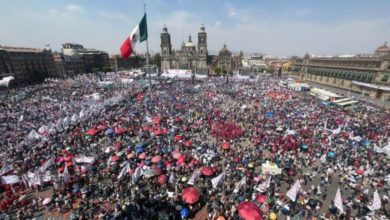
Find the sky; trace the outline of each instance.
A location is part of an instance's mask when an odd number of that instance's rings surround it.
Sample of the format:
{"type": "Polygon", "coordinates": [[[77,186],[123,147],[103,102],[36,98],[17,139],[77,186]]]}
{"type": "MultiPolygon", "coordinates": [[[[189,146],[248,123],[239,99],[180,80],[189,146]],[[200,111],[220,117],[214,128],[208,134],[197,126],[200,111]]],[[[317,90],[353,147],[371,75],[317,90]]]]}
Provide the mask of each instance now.
{"type": "MultiPolygon", "coordinates": [[[[242,50],[244,54],[259,53],[281,56],[288,56],[295,55],[302,56],[307,53],[318,55],[325,55],[371,53],[386,41],[390,41],[390,0],[232,0],[88,0],[0,0],[0,45],[43,48],[49,43],[52,50],[59,50],[62,43],[69,42],[79,43],[87,47],[106,51],[111,54],[118,54],[121,44],[139,22],[144,12],[143,3],[146,3],[149,39],[149,47],[151,52],[160,52],[160,33],[165,23],[169,31],[174,49],[179,48],[182,42],[188,40],[188,35],[192,35],[193,42],[197,43],[197,33],[203,23],[207,32],[209,54],[215,54],[226,44],[231,51],[236,52],[242,50]]],[[[146,51],[146,43],[141,43],[135,48],[138,53],[146,51]]]]}

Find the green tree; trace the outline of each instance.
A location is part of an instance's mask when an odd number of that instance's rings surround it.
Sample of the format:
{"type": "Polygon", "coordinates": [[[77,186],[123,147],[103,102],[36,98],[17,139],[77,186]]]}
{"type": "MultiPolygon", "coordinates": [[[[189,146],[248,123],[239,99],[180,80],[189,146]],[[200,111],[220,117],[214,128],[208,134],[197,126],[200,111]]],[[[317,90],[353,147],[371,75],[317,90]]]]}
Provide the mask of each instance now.
{"type": "Polygon", "coordinates": [[[107,66],[104,66],[103,68],[103,72],[110,72],[111,71],[111,67],[107,66]]]}
{"type": "Polygon", "coordinates": [[[158,67],[162,66],[161,65],[161,57],[160,53],[155,53],[151,60],[151,64],[153,64],[157,66],[158,67]]]}
{"type": "Polygon", "coordinates": [[[99,68],[92,68],[92,72],[95,73],[97,73],[98,72],[102,70],[99,68]]]}
{"type": "Polygon", "coordinates": [[[222,72],[222,68],[218,67],[216,69],[215,67],[214,73],[215,71],[216,75],[220,75],[222,72]]]}

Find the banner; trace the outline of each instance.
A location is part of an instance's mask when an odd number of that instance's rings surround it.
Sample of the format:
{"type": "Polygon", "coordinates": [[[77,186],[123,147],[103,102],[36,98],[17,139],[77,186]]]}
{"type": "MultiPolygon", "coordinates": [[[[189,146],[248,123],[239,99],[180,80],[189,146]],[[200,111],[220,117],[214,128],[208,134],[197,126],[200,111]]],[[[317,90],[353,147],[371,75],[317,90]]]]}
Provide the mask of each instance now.
{"type": "Polygon", "coordinates": [[[263,176],[264,176],[268,173],[272,175],[277,175],[282,173],[282,169],[277,166],[276,164],[272,164],[268,161],[264,164],[262,164],[262,168],[261,166],[263,176]]]}
{"type": "Polygon", "coordinates": [[[19,183],[20,181],[20,180],[19,176],[15,175],[9,175],[7,176],[2,176],[1,179],[1,183],[4,184],[12,184],[19,183]]]}
{"type": "Polygon", "coordinates": [[[84,155],[81,155],[75,158],[74,159],[75,162],[78,163],[86,163],[93,164],[95,161],[94,157],[88,157],[84,155]]]}
{"type": "Polygon", "coordinates": [[[377,189],[374,193],[374,197],[372,205],[368,206],[368,208],[372,211],[373,211],[377,210],[381,208],[381,200],[377,189]]]}
{"type": "Polygon", "coordinates": [[[301,187],[299,180],[297,180],[289,191],[286,193],[287,197],[288,197],[293,201],[295,202],[298,191],[299,189],[300,191],[301,187]]]}
{"type": "Polygon", "coordinates": [[[341,213],[345,212],[343,210],[343,205],[341,195],[341,194],[339,187],[336,193],[335,199],[334,200],[334,204],[340,211],[341,213]]]}
{"type": "Polygon", "coordinates": [[[238,193],[242,186],[246,184],[246,176],[244,176],[236,186],[233,192],[236,193],[238,193]]]}
{"type": "Polygon", "coordinates": [[[196,180],[200,175],[201,173],[200,169],[197,169],[197,171],[196,169],[190,178],[188,182],[189,185],[194,185],[194,184],[196,180]]]}
{"type": "Polygon", "coordinates": [[[226,172],[224,172],[220,174],[216,177],[211,180],[212,184],[212,185],[214,189],[217,188],[218,185],[222,178],[224,177],[225,173],[226,172]]]}
{"type": "Polygon", "coordinates": [[[13,170],[14,169],[12,164],[8,164],[6,162],[0,170],[0,175],[3,175],[13,170]]]}

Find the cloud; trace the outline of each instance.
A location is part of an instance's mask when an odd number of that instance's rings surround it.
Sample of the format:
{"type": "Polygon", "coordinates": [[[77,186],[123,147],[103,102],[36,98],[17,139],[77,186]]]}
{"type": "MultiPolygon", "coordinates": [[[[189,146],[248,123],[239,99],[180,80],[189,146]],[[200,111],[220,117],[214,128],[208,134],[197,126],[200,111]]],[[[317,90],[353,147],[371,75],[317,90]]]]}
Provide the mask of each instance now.
{"type": "Polygon", "coordinates": [[[228,13],[229,17],[232,17],[236,16],[237,13],[235,8],[231,3],[227,3],[228,13]]]}
{"type": "Polygon", "coordinates": [[[54,9],[52,9],[48,12],[51,14],[58,14],[59,13],[58,10],[54,9]]]}
{"type": "Polygon", "coordinates": [[[101,17],[105,19],[113,20],[125,22],[129,22],[131,20],[129,16],[125,15],[126,14],[117,13],[102,11],[103,12],[99,12],[96,14],[100,17],[101,17]]]}
{"type": "Polygon", "coordinates": [[[67,5],[65,9],[66,9],[67,12],[72,13],[80,13],[84,12],[83,8],[79,5],[74,4],[70,4],[68,5],[67,5]]]}
{"type": "Polygon", "coordinates": [[[220,21],[216,21],[215,26],[220,26],[222,23],[220,21]]]}

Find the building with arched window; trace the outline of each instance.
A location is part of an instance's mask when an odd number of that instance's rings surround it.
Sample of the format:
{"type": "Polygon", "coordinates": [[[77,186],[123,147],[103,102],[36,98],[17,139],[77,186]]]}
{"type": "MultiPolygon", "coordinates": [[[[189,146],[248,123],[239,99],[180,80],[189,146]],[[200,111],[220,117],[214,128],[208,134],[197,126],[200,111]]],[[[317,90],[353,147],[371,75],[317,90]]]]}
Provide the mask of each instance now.
{"type": "Polygon", "coordinates": [[[360,93],[365,96],[369,96],[373,98],[385,101],[390,101],[390,49],[385,42],[385,44],[377,48],[374,54],[354,55],[326,56],[312,56],[307,54],[302,58],[293,58],[291,61],[290,73],[298,77],[302,80],[305,80],[313,82],[360,93]]]}

